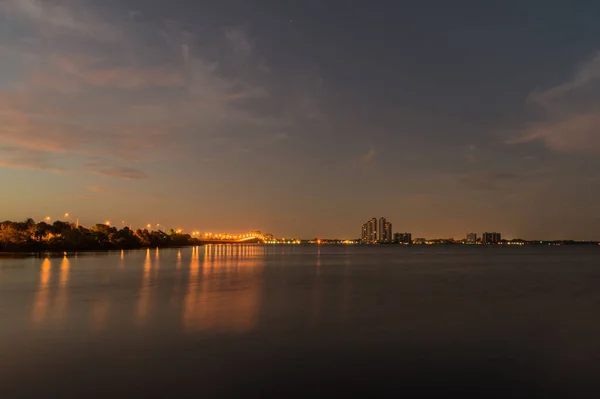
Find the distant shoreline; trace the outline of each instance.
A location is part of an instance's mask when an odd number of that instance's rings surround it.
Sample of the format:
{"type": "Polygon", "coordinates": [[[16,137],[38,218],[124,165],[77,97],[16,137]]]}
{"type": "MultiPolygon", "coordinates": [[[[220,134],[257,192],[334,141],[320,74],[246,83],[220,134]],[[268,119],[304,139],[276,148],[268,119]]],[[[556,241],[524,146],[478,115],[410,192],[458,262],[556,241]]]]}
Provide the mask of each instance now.
{"type": "Polygon", "coordinates": [[[21,254],[59,253],[78,251],[97,251],[154,248],[178,247],[198,245],[202,244],[198,239],[182,232],[171,229],[167,232],[143,229],[132,230],[128,227],[118,229],[107,224],[97,224],[88,228],[78,224],[60,221],[55,221],[52,225],[42,221],[37,224],[32,218],[22,222],[14,222],[8,221],[0,222],[0,253],[21,254]]]}
{"type": "MultiPolygon", "coordinates": [[[[323,242],[319,244],[308,242],[304,242],[292,244],[283,243],[269,244],[259,244],[266,246],[293,246],[297,245],[308,246],[353,246],[376,247],[388,248],[392,247],[399,248],[435,248],[444,247],[475,248],[497,248],[520,247],[556,247],[560,246],[575,247],[596,247],[600,249],[600,243],[596,242],[541,242],[537,241],[521,245],[497,244],[484,245],[478,244],[444,243],[428,244],[380,244],[360,243],[346,244],[339,242],[323,242]]],[[[229,242],[217,243],[213,242],[207,243],[193,243],[195,244],[157,247],[116,248],[98,249],[82,249],[74,248],[68,249],[36,251],[24,250],[0,251],[0,259],[13,258],[42,257],[58,257],[66,255],[79,254],[106,253],[128,251],[136,251],[161,249],[176,249],[187,248],[195,246],[216,245],[248,245],[243,243],[233,243],[229,242]]]]}
{"type": "Polygon", "coordinates": [[[518,238],[510,240],[496,240],[492,242],[457,240],[450,238],[436,238],[432,239],[420,238],[411,240],[410,234],[405,241],[398,239],[394,242],[368,242],[358,239],[332,239],[324,238],[302,239],[267,239],[267,236],[257,235],[246,235],[237,242],[237,236],[202,237],[196,232],[184,234],[182,230],[171,229],[166,232],[159,230],[138,229],[134,230],[126,226],[120,229],[110,226],[109,222],[86,227],[75,223],[56,221],[50,224],[43,221],[36,223],[32,218],[22,222],[14,222],[8,221],[0,222],[0,256],[34,256],[38,254],[62,254],[66,252],[101,252],[119,250],[184,247],[203,245],[236,245],[250,243],[262,243],[266,245],[355,245],[391,247],[411,246],[415,247],[428,246],[497,247],[526,246],[593,246],[600,247],[598,241],[554,240],[526,240],[518,238]]]}
{"type": "Polygon", "coordinates": [[[0,259],[5,258],[13,258],[36,257],[48,256],[55,257],[74,254],[101,253],[119,252],[126,251],[136,251],[161,249],[176,249],[187,248],[195,246],[202,246],[205,244],[199,243],[195,243],[197,244],[170,246],[154,247],[146,246],[148,247],[122,248],[94,249],[81,249],[77,248],[54,250],[33,251],[29,250],[24,250],[0,251],[0,259]]]}

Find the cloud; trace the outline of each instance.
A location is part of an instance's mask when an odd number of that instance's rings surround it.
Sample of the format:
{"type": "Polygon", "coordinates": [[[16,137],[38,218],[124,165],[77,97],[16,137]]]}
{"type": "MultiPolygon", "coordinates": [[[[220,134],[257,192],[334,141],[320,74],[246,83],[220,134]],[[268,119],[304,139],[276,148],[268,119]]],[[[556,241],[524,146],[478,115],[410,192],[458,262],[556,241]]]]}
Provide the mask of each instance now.
{"type": "Polygon", "coordinates": [[[477,163],[479,159],[477,155],[477,148],[478,147],[473,144],[468,144],[470,145],[465,146],[464,152],[464,156],[467,161],[471,163],[477,163]]]}
{"type": "Polygon", "coordinates": [[[245,32],[239,29],[235,28],[228,28],[225,33],[225,37],[230,43],[236,51],[248,54],[252,52],[253,48],[253,44],[245,32]]]}
{"type": "MultiPolygon", "coordinates": [[[[81,194],[76,197],[79,200],[102,202],[108,199],[137,198],[148,200],[161,199],[165,198],[164,196],[153,192],[144,192],[138,187],[133,188],[131,187],[115,187],[113,186],[109,188],[104,186],[88,186],[79,191],[81,194]]],[[[65,198],[72,198],[71,194],[65,196],[65,198]]]]}
{"type": "Polygon", "coordinates": [[[103,176],[115,178],[128,179],[144,179],[148,177],[145,173],[135,168],[129,167],[116,167],[98,168],[91,165],[88,170],[93,173],[103,176]]]}
{"type": "Polygon", "coordinates": [[[531,125],[517,136],[508,140],[507,144],[518,144],[534,142],[542,142],[551,150],[562,152],[589,153],[600,153],[600,52],[590,60],[581,65],[569,80],[547,89],[534,91],[528,96],[527,103],[534,108],[543,111],[544,116],[542,121],[531,125]]]}
{"type": "Polygon", "coordinates": [[[280,142],[289,140],[290,138],[289,134],[288,134],[284,132],[277,132],[279,133],[275,133],[272,137],[274,142],[280,142]]]}
{"type": "MultiPolygon", "coordinates": [[[[561,115],[557,114],[548,122],[537,124],[518,137],[506,142],[510,144],[517,144],[541,141],[550,149],[563,152],[595,153],[600,152],[600,114],[575,113],[575,112],[561,115]]],[[[596,111],[600,112],[600,108],[596,111]]]]}
{"type": "Polygon", "coordinates": [[[459,178],[459,181],[463,184],[473,189],[486,190],[498,188],[501,185],[508,182],[520,181],[524,177],[513,173],[484,171],[470,174],[459,178]]]}
{"type": "Polygon", "coordinates": [[[186,44],[182,44],[181,47],[182,56],[184,64],[187,67],[190,57],[190,46],[186,44]]]}
{"type": "Polygon", "coordinates": [[[91,186],[87,187],[87,190],[95,194],[100,194],[106,192],[106,188],[102,186],[91,186]]]}
{"type": "Polygon", "coordinates": [[[75,54],[63,53],[59,55],[55,54],[43,55],[39,61],[44,64],[42,68],[37,68],[29,70],[27,86],[38,91],[56,92],[62,94],[81,94],[96,88],[120,90],[147,90],[157,88],[166,88],[181,89],[185,84],[185,78],[182,72],[172,66],[156,65],[133,66],[129,65],[103,65],[101,61],[92,57],[75,54]]]}
{"type": "Polygon", "coordinates": [[[27,0],[4,0],[0,6],[0,11],[3,11],[8,18],[20,21],[32,23],[34,27],[42,33],[47,35],[51,34],[55,35],[73,33],[90,37],[101,40],[113,40],[119,37],[119,29],[115,26],[106,22],[100,18],[94,13],[76,7],[72,2],[68,2],[68,7],[65,1],[27,0]]]}
{"type": "Polygon", "coordinates": [[[371,165],[375,157],[377,152],[375,147],[371,146],[368,150],[362,157],[362,162],[366,165],[371,165]]]}
{"type": "Polygon", "coordinates": [[[57,173],[62,172],[63,169],[53,164],[43,152],[8,148],[0,148],[0,167],[16,169],[41,170],[57,173]]]}
{"type": "MultiPolygon", "coordinates": [[[[87,65],[82,61],[74,57],[70,58],[53,59],[53,63],[61,73],[66,75],[65,78],[71,81],[75,78],[79,84],[102,87],[112,87],[126,89],[142,89],[155,86],[160,87],[181,87],[184,83],[184,79],[180,72],[173,69],[157,66],[132,67],[128,66],[110,67],[96,67],[93,65],[87,65]]],[[[35,83],[40,84],[44,82],[40,81],[35,83]]]]}
{"type": "Polygon", "coordinates": [[[266,97],[269,95],[265,88],[261,87],[252,87],[237,92],[233,92],[227,95],[225,98],[228,101],[235,101],[248,100],[262,98],[266,97]]]}
{"type": "Polygon", "coordinates": [[[139,10],[130,10],[128,13],[129,18],[132,20],[138,20],[143,18],[143,12],[139,10]]]}
{"type": "MultiPolygon", "coordinates": [[[[0,144],[24,151],[38,152],[48,159],[57,154],[72,168],[112,177],[143,178],[145,173],[121,167],[136,162],[154,163],[195,157],[197,151],[214,151],[220,148],[209,148],[214,137],[222,137],[240,148],[239,154],[248,152],[267,138],[281,140],[292,137],[304,120],[317,118],[319,106],[317,87],[304,83],[320,82],[316,71],[307,76],[278,81],[272,73],[266,73],[267,62],[258,55],[253,42],[242,29],[236,27],[218,31],[218,37],[199,26],[192,32],[177,27],[179,22],[152,21],[139,12],[117,6],[97,8],[66,0],[0,0],[0,25],[9,24],[11,33],[1,44],[2,55],[18,66],[16,76],[0,77],[0,144]],[[100,156],[103,164],[90,169],[89,163],[100,156]]],[[[4,159],[5,164],[16,167],[36,164],[4,159]]]]}

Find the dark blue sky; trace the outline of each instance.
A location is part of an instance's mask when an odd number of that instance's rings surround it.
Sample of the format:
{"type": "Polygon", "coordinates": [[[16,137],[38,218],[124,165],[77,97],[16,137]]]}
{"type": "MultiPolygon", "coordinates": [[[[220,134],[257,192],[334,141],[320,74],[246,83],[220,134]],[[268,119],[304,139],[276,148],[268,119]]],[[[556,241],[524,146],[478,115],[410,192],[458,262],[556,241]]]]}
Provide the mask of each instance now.
{"type": "Polygon", "coordinates": [[[600,150],[600,6],[594,2],[371,1],[367,2],[325,1],[6,0],[0,6],[0,178],[8,189],[0,198],[1,218],[57,217],[68,211],[86,223],[115,219],[141,226],[150,223],[204,231],[243,232],[252,228],[287,236],[356,237],[363,221],[373,216],[388,216],[396,229],[427,237],[464,236],[469,231],[498,230],[508,237],[600,239],[598,154],[600,150]]]}

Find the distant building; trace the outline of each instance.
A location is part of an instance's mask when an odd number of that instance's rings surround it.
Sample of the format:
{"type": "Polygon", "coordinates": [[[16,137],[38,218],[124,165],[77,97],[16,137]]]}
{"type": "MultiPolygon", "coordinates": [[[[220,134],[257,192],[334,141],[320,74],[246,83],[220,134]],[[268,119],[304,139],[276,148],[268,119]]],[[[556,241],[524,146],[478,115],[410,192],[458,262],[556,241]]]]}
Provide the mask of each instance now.
{"type": "Polygon", "coordinates": [[[376,218],[372,218],[362,225],[361,230],[361,240],[367,243],[388,242],[392,242],[393,238],[392,224],[387,221],[385,217],[381,217],[379,220],[376,218]]]}
{"type": "Polygon", "coordinates": [[[411,233],[396,233],[393,235],[394,239],[394,243],[401,244],[411,244],[412,242],[412,237],[411,233]]]}
{"type": "Polygon", "coordinates": [[[388,222],[387,221],[385,217],[381,217],[379,220],[378,227],[378,236],[376,240],[376,241],[384,243],[391,243],[393,238],[392,233],[392,224],[388,222]]]}
{"type": "Polygon", "coordinates": [[[386,242],[391,243],[393,240],[392,223],[390,222],[386,222],[385,225],[384,231],[385,233],[383,237],[382,237],[384,242],[386,242]]]}
{"type": "Polygon", "coordinates": [[[372,218],[362,225],[362,229],[361,238],[363,242],[371,243],[377,241],[378,233],[377,218],[372,218]]]}
{"type": "Polygon", "coordinates": [[[372,218],[369,222],[370,223],[369,228],[370,234],[368,239],[372,242],[377,242],[378,240],[378,227],[377,220],[376,218],[372,218]]]}
{"type": "Polygon", "coordinates": [[[381,217],[379,220],[378,227],[378,239],[377,241],[381,242],[385,242],[386,240],[386,226],[387,222],[385,217],[381,217]]]}
{"type": "Polygon", "coordinates": [[[476,244],[477,242],[477,234],[475,233],[468,233],[467,235],[466,242],[469,244],[476,244]]]}
{"type": "Polygon", "coordinates": [[[484,232],[482,238],[482,243],[485,244],[497,244],[501,242],[501,234],[496,232],[484,232]]]}
{"type": "Polygon", "coordinates": [[[427,240],[425,239],[427,238],[415,238],[413,241],[414,244],[425,244],[427,240]]]}

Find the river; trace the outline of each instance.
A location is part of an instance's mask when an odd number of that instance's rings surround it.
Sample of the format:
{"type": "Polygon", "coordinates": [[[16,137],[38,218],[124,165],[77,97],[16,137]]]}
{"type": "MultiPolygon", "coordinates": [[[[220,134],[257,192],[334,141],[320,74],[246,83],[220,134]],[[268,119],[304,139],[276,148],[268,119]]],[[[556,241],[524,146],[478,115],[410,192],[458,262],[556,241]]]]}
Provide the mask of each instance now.
{"type": "Polygon", "coordinates": [[[450,246],[430,247],[423,246],[210,245],[191,248],[69,254],[56,257],[0,258],[0,398],[34,397],[294,397],[347,395],[429,397],[572,397],[586,395],[600,386],[596,380],[600,363],[600,248],[556,247],[491,248],[450,246]]]}

